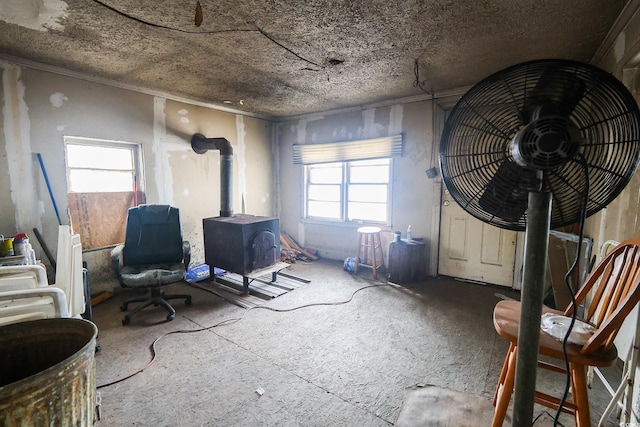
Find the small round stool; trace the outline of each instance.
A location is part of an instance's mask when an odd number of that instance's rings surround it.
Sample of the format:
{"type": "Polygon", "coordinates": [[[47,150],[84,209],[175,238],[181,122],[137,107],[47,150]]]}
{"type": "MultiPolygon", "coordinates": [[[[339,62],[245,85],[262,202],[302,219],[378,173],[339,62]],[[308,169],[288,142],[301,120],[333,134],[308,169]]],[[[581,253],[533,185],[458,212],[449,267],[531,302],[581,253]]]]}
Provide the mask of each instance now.
{"type": "Polygon", "coordinates": [[[384,269],[384,260],[381,241],[380,227],[366,226],[358,228],[359,238],[359,243],[355,263],[354,274],[356,274],[359,267],[365,267],[372,268],[373,274],[373,278],[377,280],[378,274],[378,269],[384,269]]]}

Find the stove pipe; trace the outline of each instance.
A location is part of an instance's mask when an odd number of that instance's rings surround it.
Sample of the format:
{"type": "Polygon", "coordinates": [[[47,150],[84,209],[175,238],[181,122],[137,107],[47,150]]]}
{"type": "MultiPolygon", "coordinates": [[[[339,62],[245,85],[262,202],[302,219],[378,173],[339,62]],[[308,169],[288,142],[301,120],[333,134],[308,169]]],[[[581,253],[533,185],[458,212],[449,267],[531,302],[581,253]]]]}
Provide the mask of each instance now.
{"type": "Polygon", "coordinates": [[[203,154],[212,149],[220,150],[220,217],[233,217],[232,196],[233,160],[233,150],[229,141],[225,138],[206,138],[203,134],[195,133],[191,139],[191,145],[194,151],[199,154],[203,154]]]}

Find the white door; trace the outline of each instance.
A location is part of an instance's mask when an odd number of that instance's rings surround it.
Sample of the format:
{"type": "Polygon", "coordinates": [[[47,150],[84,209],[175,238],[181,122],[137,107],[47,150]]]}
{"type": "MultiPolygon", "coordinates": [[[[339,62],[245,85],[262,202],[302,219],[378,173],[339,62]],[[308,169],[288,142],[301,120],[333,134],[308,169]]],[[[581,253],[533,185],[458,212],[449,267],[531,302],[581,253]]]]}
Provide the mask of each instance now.
{"type": "Polygon", "coordinates": [[[449,192],[445,188],[442,200],[441,212],[438,274],[464,279],[512,287],[514,283],[513,278],[517,233],[486,224],[467,213],[450,197],[449,192]]]}

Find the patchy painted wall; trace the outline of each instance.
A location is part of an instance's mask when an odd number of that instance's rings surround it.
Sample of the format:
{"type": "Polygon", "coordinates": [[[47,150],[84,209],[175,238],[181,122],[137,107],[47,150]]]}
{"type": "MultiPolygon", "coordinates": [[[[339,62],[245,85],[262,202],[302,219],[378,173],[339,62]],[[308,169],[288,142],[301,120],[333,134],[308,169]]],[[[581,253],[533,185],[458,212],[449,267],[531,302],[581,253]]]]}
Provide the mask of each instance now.
{"type": "MultiPolygon", "coordinates": [[[[624,83],[631,92],[638,103],[640,103],[640,9],[636,4],[635,9],[623,12],[619,21],[619,26],[612,29],[613,40],[611,45],[605,46],[606,52],[596,65],[610,72],[624,83]]],[[[622,241],[627,239],[640,237],[640,171],[636,171],[631,181],[619,196],[607,207],[587,220],[585,232],[594,239],[594,248],[600,248],[602,244],[608,240],[622,241]]],[[[618,353],[621,360],[625,360],[636,335],[640,329],[640,319],[637,306],[629,315],[623,325],[615,342],[618,349],[618,353]]],[[[626,418],[627,423],[634,424],[638,423],[640,415],[640,382],[636,381],[640,374],[639,367],[634,374],[636,379],[633,383],[633,393],[632,412],[631,416],[626,418]]]]}
{"type": "MultiPolygon", "coordinates": [[[[0,234],[4,233],[10,236],[15,235],[16,231],[15,222],[15,207],[13,203],[9,203],[11,191],[11,182],[8,165],[8,156],[7,149],[0,149],[0,194],[5,195],[0,201],[0,234]]],[[[5,90],[0,90],[0,113],[0,127],[3,131],[0,134],[0,147],[6,147],[7,129],[5,125],[5,118],[9,113],[5,105],[6,101],[5,90]]],[[[6,79],[4,69],[0,67],[2,88],[4,88],[6,79]]]]}
{"type": "MultiPolygon", "coordinates": [[[[189,105],[174,101],[167,101],[165,108],[166,118],[165,133],[162,138],[166,142],[156,147],[164,153],[156,158],[167,163],[167,169],[172,172],[172,199],[176,206],[190,206],[182,213],[184,233],[192,237],[192,249],[194,258],[204,263],[204,253],[202,229],[202,218],[219,216],[220,208],[220,153],[211,149],[204,154],[198,154],[190,149],[184,150],[184,142],[189,140],[194,133],[200,133],[208,137],[225,137],[231,144],[234,152],[233,177],[233,209],[235,213],[246,213],[256,215],[272,216],[276,214],[270,196],[274,189],[271,146],[271,123],[260,119],[231,114],[202,107],[189,105]]],[[[158,176],[157,181],[161,181],[162,177],[158,176]]]]}
{"type": "MultiPolygon", "coordinates": [[[[633,237],[640,237],[640,224],[638,216],[640,207],[640,173],[636,172],[632,180],[622,193],[605,209],[588,219],[586,231],[590,237],[594,238],[594,247],[598,248],[606,241],[611,239],[621,241],[633,237]]],[[[628,21],[613,38],[613,43],[596,65],[610,72],[624,83],[640,104],[640,10],[637,10],[627,16],[628,21]]]]}
{"type": "MultiPolygon", "coordinates": [[[[148,203],[167,203],[180,208],[185,238],[193,245],[192,263],[204,262],[202,218],[219,215],[219,154],[212,152],[199,156],[191,149],[190,138],[195,131],[211,137],[226,137],[232,144],[235,152],[241,154],[234,159],[234,211],[263,215],[275,215],[271,195],[274,191],[272,143],[272,124],[266,121],[166,99],[2,62],[0,68],[2,75],[2,131],[0,138],[0,232],[12,236],[18,231],[29,232],[37,226],[55,257],[58,222],[35,154],[41,152],[63,223],[69,224],[68,210],[64,136],[71,136],[140,143],[142,147],[144,176],[139,185],[146,193],[148,203]]],[[[109,262],[110,249],[84,253],[85,261],[89,262],[90,282],[94,293],[99,282],[113,278],[109,262]]],[[[38,257],[44,257],[40,247],[35,244],[38,257]]]]}
{"type": "Polygon", "coordinates": [[[404,133],[404,155],[393,160],[391,226],[383,228],[383,245],[390,243],[394,230],[402,230],[403,234],[411,224],[413,237],[423,237],[429,246],[437,240],[438,230],[434,228],[431,216],[434,204],[439,205],[439,191],[434,191],[432,183],[424,172],[438,163],[434,156],[432,120],[432,103],[428,101],[419,102],[324,115],[317,115],[279,123],[279,186],[281,229],[303,245],[317,249],[323,257],[339,260],[356,255],[358,238],[356,229],[363,224],[354,223],[334,224],[303,219],[304,205],[303,166],[293,164],[293,145],[345,141],[387,136],[404,133]]]}
{"type": "Polygon", "coordinates": [[[32,145],[30,132],[30,123],[28,115],[28,107],[25,101],[25,87],[22,77],[21,69],[17,67],[7,67],[3,73],[4,103],[3,107],[5,139],[8,171],[11,178],[10,183],[10,197],[15,209],[15,230],[28,230],[27,226],[39,227],[41,223],[42,205],[37,201],[35,184],[32,178],[34,170],[33,165],[32,145]]]}

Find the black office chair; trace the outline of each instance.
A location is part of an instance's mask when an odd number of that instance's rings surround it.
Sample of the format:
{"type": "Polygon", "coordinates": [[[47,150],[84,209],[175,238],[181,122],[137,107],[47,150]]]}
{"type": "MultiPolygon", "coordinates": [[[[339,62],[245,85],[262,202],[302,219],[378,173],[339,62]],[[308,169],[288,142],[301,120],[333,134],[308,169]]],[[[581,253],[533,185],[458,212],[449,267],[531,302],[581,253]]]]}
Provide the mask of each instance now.
{"type": "Polygon", "coordinates": [[[178,208],[165,205],[141,205],[129,209],[126,228],[125,243],[114,248],[111,253],[112,266],[122,287],[127,288],[150,288],[151,296],[133,298],[122,302],[121,310],[126,311],[130,303],[141,302],[122,321],[123,325],[129,324],[133,315],[149,305],[161,306],[169,312],[166,318],[168,322],[175,318],[175,310],[166,300],[184,298],[186,306],[191,304],[191,295],[165,295],[160,287],[183,280],[190,261],[190,245],[188,241],[183,241],[178,208]]]}

